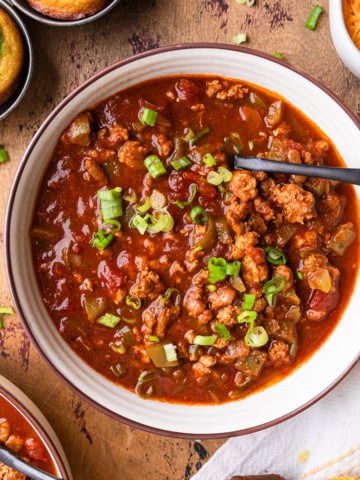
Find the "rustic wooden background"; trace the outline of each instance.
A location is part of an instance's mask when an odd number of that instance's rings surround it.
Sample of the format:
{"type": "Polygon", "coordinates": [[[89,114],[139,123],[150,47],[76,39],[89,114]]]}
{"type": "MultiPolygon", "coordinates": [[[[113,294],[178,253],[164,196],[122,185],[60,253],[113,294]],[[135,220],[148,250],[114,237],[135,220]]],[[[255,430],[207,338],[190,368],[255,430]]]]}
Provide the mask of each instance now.
{"type": "MultiPolygon", "coordinates": [[[[127,56],[168,44],[202,41],[232,43],[233,36],[240,32],[247,32],[250,40],[246,47],[272,53],[276,50],[280,51],[288,62],[312,75],[334,91],[354,113],[360,114],[360,82],[345,69],[336,54],[330,38],[327,0],[317,0],[325,9],[315,32],[307,31],[304,26],[313,0],[257,0],[257,5],[251,8],[237,4],[235,0],[126,0],[114,11],[99,21],[85,26],[68,29],[50,27],[25,19],[32,39],[35,53],[35,71],[30,90],[22,103],[12,115],[0,125],[0,143],[6,146],[11,157],[9,162],[0,166],[0,243],[2,247],[3,218],[10,186],[25,147],[50,111],[72,90],[99,70],[127,56]]],[[[5,319],[5,329],[0,332],[0,371],[28,394],[50,420],[61,440],[70,462],[75,480],[96,479],[100,480],[121,479],[172,480],[189,479],[223,442],[219,441],[198,442],[165,438],[134,430],[99,413],[66,388],[44,363],[30,344],[16,315],[5,319]]],[[[1,247],[0,260],[0,305],[10,305],[11,301],[7,285],[1,247]]]]}

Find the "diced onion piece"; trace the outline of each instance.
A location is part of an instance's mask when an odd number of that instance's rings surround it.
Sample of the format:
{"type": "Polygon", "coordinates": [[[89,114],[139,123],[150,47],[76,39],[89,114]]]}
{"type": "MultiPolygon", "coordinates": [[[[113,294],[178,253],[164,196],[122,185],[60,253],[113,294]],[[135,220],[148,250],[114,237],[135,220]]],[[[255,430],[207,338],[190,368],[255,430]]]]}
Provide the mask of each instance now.
{"type": "Polygon", "coordinates": [[[263,346],[268,342],[269,338],[268,334],[264,327],[260,326],[256,327],[254,327],[253,330],[249,329],[246,334],[244,339],[246,344],[250,347],[253,348],[258,348],[263,346]]]}
{"type": "Polygon", "coordinates": [[[152,195],[151,193],[150,199],[151,207],[154,209],[160,209],[164,207],[165,207],[166,203],[167,203],[166,196],[162,193],[157,190],[153,190],[152,195]]]}
{"type": "Polygon", "coordinates": [[[210,346],[214,344],[217,338],[217,335],[213,335],[207,336],[198,335],[194,338],[193,343],[195,345],[206,346],[210,346]]]}
{"type": "Polygon", "coordinates": [[[121,321],[121,318],[112,314],[108,313],[106,313],[106,314],[98,319],[97,322],[98,323],[108,327],[113,328],[121,321]]]}
{"type": "Polygon", "coordinates": [[[319,268],[313,273],[308,276],[308,283],[310,288],[319,290],[325,293],[329,293],[331,289],[332,284],[331,277],[328,270],[325,268],[319,268]]]}
{"type": "Polygon", "coordinates": [[[352,244],[356,237],[356,234],[354,230],[354,226],[350,223],[348,224],[340,225],[331,239],[329,245],[330,249],[339,255],[343,255],[348,247],[352,244]]]}
{"type": "Polygon", "coordinates": [[[235,288],[238,291],[242,293],[243,292],[247,289],[246,288],[241,278],[239,277],[230,277],[230,283],[234,289],[235,288]]]}
{"type": "Polygon", "coordinates": [[[164,347],[166,358],[168,362],[176,362],[178,358],[177,357],[176,346],[172,344],[165,344],[164,347]]]}

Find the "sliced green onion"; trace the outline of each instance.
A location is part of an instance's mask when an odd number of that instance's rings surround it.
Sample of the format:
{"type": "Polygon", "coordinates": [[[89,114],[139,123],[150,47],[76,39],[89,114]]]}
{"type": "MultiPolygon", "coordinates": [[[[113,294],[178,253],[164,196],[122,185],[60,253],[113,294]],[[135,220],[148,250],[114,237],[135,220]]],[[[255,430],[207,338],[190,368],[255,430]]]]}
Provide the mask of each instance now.
{"type": "Polygon", "coordinates": [[[148,337],[149,342],[150,341],[156,343],[160,342],[160,338],[156,336],[150,335],[148,337]]]}
{"type": "Polygon", "coordinates": [[[304,278],[302,272],[299,270],[297,270],[297,278],[298,276],[299,280],[303,280],[304,278]]]}
{"type": "Polygon", "coordinates": [[[137,196],[136,191],[130,188],[124,192],[122,196],[124,200],[130,202],[128,203],[135,204],[137,201],[137,196]]]}
{"type": "Polygon", "coordinates": [[[228,264],[227,263],[225,259],[221,257],[217,258],[218,257],[211,257],[208,262],[208,268],[210,272],[209,278],[208,279],[210,283],[215,283],[219,281],[224,280],[227,274],[227,272],[226,274],[228,264]]]}
{"type": "Polygon", "coordinates": [[[208,167],[211,167],[215,165],[216,164],[216,160],[215,159],[211,153],[206,153],[208,154],[205,154],[202,160],[208,167]]]}
{"type": "Polygon", "coordinates": [[[254,327],[253,330],[248,330],[244,338],[246,344],[250,347],[254,348],[258,348],[263,346],[268,342],[269,338],[268,334],[264,327],[260,326],[256,327],[254,327]]]}
{"type": "Polygon", "coordinates": [[[101,206],[101,210],[102,218],[105,220],[116,218],[123,215],[122,203],[121,194],[122,189],[119,187],[109,190],[99,190],[97,193],[100,200],[101,206]]]}
{"type": "Polygon", "coordinates": [[[136,321],[136,318],[126,318],[123,316],[122,315],[122,320],[127,323],[132,324],[136,323],[137,319],[136,321]]]}
{"type": "Polygon", "coordinates": [[[248,146],[250,151],[252,151],[254,147],[254,141],[250,140],[249,142],[248,140],[248,146]]]}
{"type": "Polygon", "coordinates": [[[233,175],[231,171],[226,168],[227,167],[220,166],[218,169],[219,174],[222,175],[223,179],[224,182],[228,182],[232,180],[233,175]]]}
{"type": "Polygon", "coordinates": [[[149,210],[151,206],[151,202],[149,197],[146,197],[144,203],[136,207],[137,210],[141,213],[145,213],[149,210]]]}
{"type": "Polygon", "coordinates": [[[112,314],[106,313],[106,314],[98,319],[97,322],[98,323],[108,327],[113,328],[121,321],[121,318],[112,314]]]}
{"type": "Polygon", "coordinates": [[[107,218],[105,222],[104,220],[104,225],[112,225],[115,227],[110,230],[116,232],[117,232],[121,230],[121,225],[119,221],[118,220],[109,218],[108,220],[107,218]]]}
{"type": "Polygon", "coordinates": [[[275,265],[282,265],[286,264],[286,258],[283,252],[271,246],[266,246],[264,250],[265,252],[267,261],[275,265]]]}
{"type": "Polygon", "coordinates": [[[188,129],[187,130],[185,136],[183,138],[184,141],[188,143],[195,137],[195,135],[192,129],[190,128],[188,129]]]}
{"type": "Polygon", "coordinates": [[[91,244],[95,247],[100,250],[104,250],[112,241],[114,237],[114,235],[113,234],[104,232],[104,230],[100,229],[95,233],[95,235],[93,239],[92,238],[91,244]]]}
{"type": "Polygon", "coordinates": [[[172,344],[166,344],[162,347],[164,348],[166,358],[168,362],[176,362],[178,358],[177,357],[176,346],[172,344]]]}
{"type": "Polygon", "coordinates": [[[193,136],[194,137],[190,139],[189,143],[189,147],[192,148],[198,140],[199,140],[211,132],[210,128],[206,127],[193,136]]]}
{"type": "Polygon", "coordinates": [[[187,167],[191,165],[193,163],[185,156],[184,156],[180,158],[172,161],[170,163],[173,168],[177,171],[178,171],[187,167]]]}
{"type": "Polygon", "coordinates": [[[151,382],[156,379],[157,375],[156,371],[152,370],[154,371],[143,371],[138,378],[138,382],[142,383],[146,383],[151,382]]]}
{"type": "Polygon", "coordinates": [[[248,7],[251,7],[255,5],[256,0],[247,0],[246,3],[248,7]]]}
{"type": "Polygon", "coordinates": [[[200,225],[204,225],[208,223],[209,218],[206,212],[203,207],[197,206],[196,206],[191,210],[190,215],[192,220],[195,224],[200,225]]]}
{"type": "Polygon", "coordinates": [[[4,328],[4,324],[3,317],[4,316],[0,315],[0,330],[4,328]]]}
{"type": "Polygon", "coordinates": [[[217,289],[218,288],[214,285],[207,285],[206,288],[210,293],[212,293],[216,291],[217,289]]]}
{"type": "Polygon", "coordinates": [[[146,219],[143,217],[139,215],[137,215],[132,219],[131,224],[132,227],[137,229],[141,235],[144,235],[149,225],[146,219]]]}
{"type": "Polygon", "coordinates": [[[141,300],[139,297],[131,295],[127,295],[125,301],[127,306],[129,306],[136,310],[139,310],[141,307],[141,300]]]}
{"type": "Polygon", "coordinates": [[[196,252],[202,251],[203,249],[204,248],[200,245],[194,248],[195,253],[196,252]]]}
{"type": "Polygon", "coordinates": [[[227,264],[226,271],[226,275],[231,276],[238,277],[239,275],[241,264],[239,261],[234,261],[232,262],[227,264]]]}
{"type": "Polygon", "coordinates": [[[150,197],[151,207],[152,208],[156,210],[165,207],[165,206],[167,202],[166,196],[164,194],[157,190],[153,190],[153,191],[150,197]]]}
{"type": "Polygon", "coordinates": [[[284,60],[284,58],[282,54],[278,51],[276,50],[273,54],[274,57],[281,60],[284,60]]]}
{"type": "Polygon", "coordinates": [[[257,313],[253,311],[246,311],[248,310],[244,311],[239,315],[238,315],[237,319],[239,323],[249,323],[249,327],[252,331],[254,327],[254,323],[257,317],[257,313]]]}
{"type": "Polygon", "coordinates": [[[236,0],[236,3],[244,5],[247,3],[247,0],[236,0]]]}
{"type": "Polygon", "coordinates": [[[0,307],[0,315],[4,314],[11,315],[15,314],[15,312],[13,308],[11,307],[0,307]]]}
{"type": "Polygon", "coordinates": [[[231,339],[231,335],[228,330],[224,324],[219,323],[215,325],[215,329],[218,335],[225,340],[229,340],[231,339]]]}
{"type": "Polygon", "coordinates": [[[217,338],[217,335],[213,335],[207,336],[198,335],[194,338],[193,343],[195,345],[206,346],[210,346],[214,344],[217,338]]]}
{"type": "Polygon", "coordinates": [[[239,45],[248,41],[248,37],[246,33],[238,33],[237,35],[233,36],[233,42],[235,45],[239,45]]]}
{"type": "Polygon", "coordinates": [[[114,352],[115,351],[116,353],[123,354],[126,352],[126,348],[124,344],[122,343],[118,344],[120,345],[112,344],[110,346],[114,352]]]}
{"type": "Polygon", "coordinates": [[[242,306],[243,310],[252,310],[253,307],[255,303],[255,298],[256,298],[254,294],[244,294],[244,298],[242,306]]]}
{"type": "Polygon", "coordinates": [[[0,146],[0,164],[5,162],[9,160],[9,156],[7,150],[2,146],[0,146]]]}
{"type": "Polygon", "coordinates": [[[190,188],[191,190],[190,196],[188,200],[184,202],[180,202],[179,200],[174,201],[174,205],[175,204],[180,208],[182,209],[191,204],[195,198],[197,191],[197,185],[193,184],[192,184],[190,188]]]}
{"type": "Polygon", "coordinates": [[[323,8],[321,6],[317,5],[315,6],[314,6],[310,13],[310,14],[306,23],[306,28],[312,31],[315,30],[318,21],[321,13],[323,12],[323,8]]]}
{"type": "Polygon", "coordinates": [[[269,306],[272,307],[274,306],[274,300],[276,299],[276,295],[272,294],[265,294],[265,298],[268,303],[269,306]]]}
{"type": "Polygon", "coordinates": [[[176,306],[180,304],[181,300],[181,296],[180,291],[176,288],[169,288],[166,293],[164,297],[161,302],[161,306],[163,307],[165,306],[167,301],[170,300],[171,297],[173,293],[177,293],[176,294],[174,305],[176,306]]]}
{"type": "Polygon", "coordinates": [[[211,184],[217,186],[224,182],[223,176],[219,173],[214,171],[210,171],[207,175],[207,182],[211,184]]]}
{"type": "Polygon", "coordinates": [[[142,122],[150,126],[154,126],[156,122],[157,114],[158,116],[157,112],[148,108],[144,108],[141,118],[142,122]]]}
{"type": "Polygon", "coordinates": [[[152,222],[148,225],[148,232],[155,234],[161,232],[167,232],[171,231],[174,226],[174,221],[171,215],[165,210],[154,210],[154,216],[148,216],[152,222]]]}
{"type": "Polygon", "coordinates": [[[280,292],[284,289],[286,281],[284,277],[280,276],[276,276],[264,284],[263,289],[264,293],[267,295],[271,295],[276,294],[280,292]],[[280,282],[279,286],[277,284],[280,282]]]}
{"type": "Polygon", "coordinates": [[[154,394],[155,390],[153,383],[157,376],[156,371],[145,371],[140,374],[140,375],[138,379],[138,382],[135,388],[135,393],[140,397],[144,399],[150,398],[153,394],[154,394]]]}
{"type": "Polygon", "coordinates": [[[165,167],[158,156],[154,155],[149,155],[151,156],[146,157],[144,161],[144,164],[147,169],[152,177],[155,179],[161,176],[166,173],[166,171],[165,167]]]}

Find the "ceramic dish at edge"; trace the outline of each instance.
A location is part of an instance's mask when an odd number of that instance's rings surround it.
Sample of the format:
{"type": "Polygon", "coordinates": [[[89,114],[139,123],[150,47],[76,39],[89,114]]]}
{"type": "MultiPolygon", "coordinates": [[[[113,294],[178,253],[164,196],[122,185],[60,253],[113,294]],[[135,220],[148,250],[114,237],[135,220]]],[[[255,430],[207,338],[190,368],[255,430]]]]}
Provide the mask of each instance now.
{"type": "Polygon", "coordinates": [[[12,383],[0,374],[0,394],[14,406],[32,426],[39,436],[50,453],[52,459],[57,469],[56,473],[64,479],[62,480],[72,480],[70,469],[65,453],[56,434],[46,418],[31,400],[18,388],[12,383]]]}
{"type": "MultiPolygon", "coordinates": [[[[360,147],[359,125],[352,115],[333,94],[307,76],[265,54],[231,46],[215,44],[197,44],[166,47],[126,59],[99,73],[68,96],[48,117],[27,149],[15,179],[7,209],[5,242],[7,274],[16,307],[34,343],[47,361],[63,380],[97,408],[133,426],[152,432],[189,438],[217,438],[249,433],[278,423],[305,409],[319,399],[339,382],[359,359],[360,331],[355,313],[360,310],[360,295],[354,293],[342,318],[329,338],[309,360],[283,380],[242,400],[216,406],[190,406],[145,400],[107,380],[82,361],[62,339],[44,307],[33,268],[29,231],[38,187],[58,139],[62,132],[78,113],[117,92],[147,79],[176,74],[213,74],[239,79],[259,85],[284,97],[308,116],[330,137],[349,166],[358,166],[360,147]]],[[[359,293],[360,287],[358,278],[354,291],[359,293]]]]}
{"type": "Polygon", "coordinates": [[[342,0],[330,0],[329,7],[330,29],[332,38],[336,51],[343,62],[352,73],[360,79],[360,50],[356,47],[347,30],[344,19],[342,5],[342,0]]]}

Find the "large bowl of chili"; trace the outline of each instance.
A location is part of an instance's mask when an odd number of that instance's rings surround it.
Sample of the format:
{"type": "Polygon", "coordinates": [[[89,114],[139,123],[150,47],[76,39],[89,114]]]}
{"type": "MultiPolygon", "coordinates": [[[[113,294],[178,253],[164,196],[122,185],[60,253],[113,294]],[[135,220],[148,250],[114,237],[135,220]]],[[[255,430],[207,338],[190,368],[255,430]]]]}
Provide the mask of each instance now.
{"type": "MultiPolygon", "coordinates": [[[[26,395],[7,379],[0,375],[0,444],[4,446],[11,451],[34,466],[57,477],[60,477],[65,480],[71,480],[72,478],[69,465],[64,451],[57,436],[47,420],[41,412],[36,406],[26,395]]],[[[12,476],[7,467],[0,463],[0,470],[2,475],[6,478],[12,476]]]]}
{"type": "Polygon", "coordinates": [[[128,58],[102,71],[69,95],[47,118],[26,151],[14,181],[7,210],[5,244],[7,274],[16,307],[32,339],[47,362],[65,382],[101,410],[129,424],[153,432],[186,437],[221,437],[248,433],[281,422],[316,402],[340,381],[360,357],[356,319],[358,282],[358,190],[308,178],[257,177],[247,172],[231,173],[226,161],[238,152],[250,157],[254,153],[287,161],[356,166],[360,142],[358,121],[332,93],[305,74],[262,53],[223,45],[202,44],[167,47],[128,58]],[[60,223],[63,236],[54,234],[60,223]]]}

